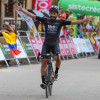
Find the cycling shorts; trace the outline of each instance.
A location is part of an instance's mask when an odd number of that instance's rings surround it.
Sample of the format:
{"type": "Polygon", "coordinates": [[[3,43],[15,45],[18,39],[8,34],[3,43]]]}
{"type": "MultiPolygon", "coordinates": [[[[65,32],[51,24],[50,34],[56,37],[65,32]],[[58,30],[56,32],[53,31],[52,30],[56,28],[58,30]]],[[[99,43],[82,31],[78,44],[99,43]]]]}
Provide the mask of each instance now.
{"type": "Polygon", "coordinates": [[[52,52],[52,54],[60,54],[59,43],[52,45],[43,44],[42,48],[41,57],[43,59],[47,59],[46,53],[47,54],[52,52]]]}

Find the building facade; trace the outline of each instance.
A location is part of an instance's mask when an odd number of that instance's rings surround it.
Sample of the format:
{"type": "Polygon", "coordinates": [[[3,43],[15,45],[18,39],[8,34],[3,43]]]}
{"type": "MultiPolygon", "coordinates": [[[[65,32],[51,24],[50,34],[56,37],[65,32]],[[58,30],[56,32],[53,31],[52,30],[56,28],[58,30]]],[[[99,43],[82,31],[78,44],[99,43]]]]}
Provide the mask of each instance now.
{"type": "Polygon", "coordinates": [[[32,0],[0,0],[0,29],[1,29],[3,24],[5,23],[3,22],[16,23],[17,27],[21,28],[20,27],[21,23],[23,20],[17,13],[13,7],[13,3],[16,1],[21,3],[23,7],[24,8],[28,9],[32,9],[32,0]]]}

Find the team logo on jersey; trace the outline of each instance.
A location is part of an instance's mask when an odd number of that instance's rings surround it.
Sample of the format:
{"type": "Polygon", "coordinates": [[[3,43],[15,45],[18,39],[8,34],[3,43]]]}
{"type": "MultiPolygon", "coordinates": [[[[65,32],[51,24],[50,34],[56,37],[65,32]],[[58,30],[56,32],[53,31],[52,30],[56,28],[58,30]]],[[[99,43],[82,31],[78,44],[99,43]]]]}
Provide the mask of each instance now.
{"type": "Polygon", "coordinates": [[[47,25],[49,26],[47,27],[51,29],[53,27],[51,25],[47,25]]]}
{"type": "Polygon", "coordinates": [[[52,25],[48,25],[48,30],[47,28],[48,32],[56,32],[57,30],[57,26],[52,25]]]}
{"type": "Polygon", "coordinates": [[[50,28],[54,29],[57,28],[53,25],[52,27],[52,25],[48,25],[48,28],[52,29],[50,28]]]}
{"type": "Polygon", "coordinates": [[[53,29],[55,29],[55,26],[53,26],[53,29]]]}

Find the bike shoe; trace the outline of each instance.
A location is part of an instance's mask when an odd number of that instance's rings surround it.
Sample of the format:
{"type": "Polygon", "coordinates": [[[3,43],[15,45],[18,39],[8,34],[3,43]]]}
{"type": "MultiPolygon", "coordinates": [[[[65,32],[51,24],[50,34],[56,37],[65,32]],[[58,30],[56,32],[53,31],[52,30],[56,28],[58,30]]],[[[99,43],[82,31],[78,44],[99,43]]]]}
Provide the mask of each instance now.
{"type": "Polygon", "coordinates": [[[39,86],[43,89],[47,88],[46,87],[45,83],[43,83],[39,86]]]}
{"type": "Polygon", "coordinates": [[[57,81],[59,79],[58,74],[55,74],[55,81],[57,81]]]}

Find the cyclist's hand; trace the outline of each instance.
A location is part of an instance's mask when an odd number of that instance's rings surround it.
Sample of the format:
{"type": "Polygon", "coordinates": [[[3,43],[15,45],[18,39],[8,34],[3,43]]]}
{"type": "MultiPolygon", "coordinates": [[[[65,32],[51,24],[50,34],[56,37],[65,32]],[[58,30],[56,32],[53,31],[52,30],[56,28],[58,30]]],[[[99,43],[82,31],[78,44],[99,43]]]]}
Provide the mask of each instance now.
{"type": "Polygon", "coordinates": [[[22,9],[22,6],[20,5],[21,6],[15,5],[14,4],[14,8],[18,10],[19,11],[23,10],[22,9]]]}
{"type": "Polygon", "coordinates": [[[88,16],[86,19],[86,21],[94,21],[95,17],[94,19],[94,15],[93,17],[88,16]]]}

